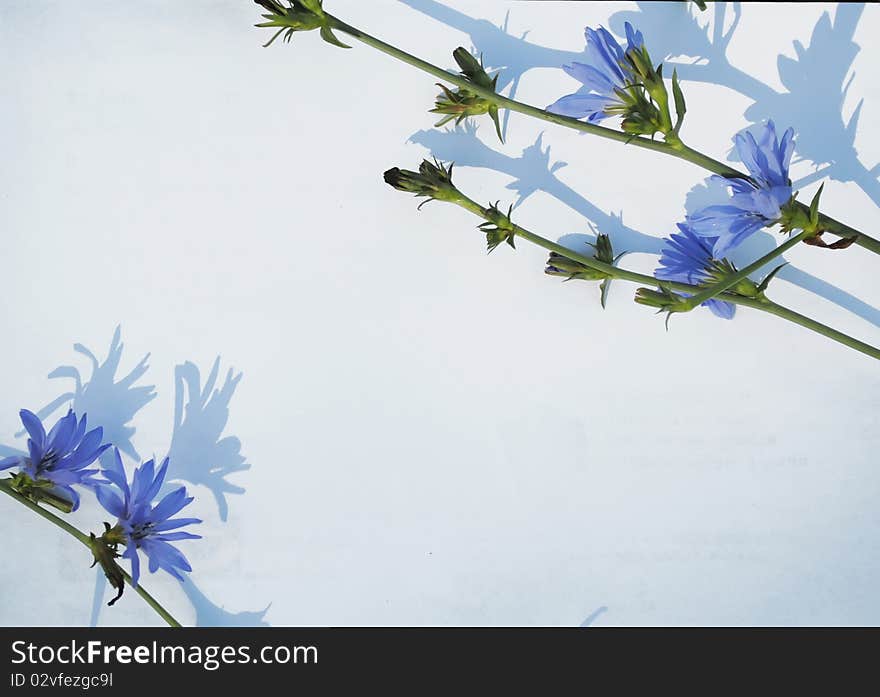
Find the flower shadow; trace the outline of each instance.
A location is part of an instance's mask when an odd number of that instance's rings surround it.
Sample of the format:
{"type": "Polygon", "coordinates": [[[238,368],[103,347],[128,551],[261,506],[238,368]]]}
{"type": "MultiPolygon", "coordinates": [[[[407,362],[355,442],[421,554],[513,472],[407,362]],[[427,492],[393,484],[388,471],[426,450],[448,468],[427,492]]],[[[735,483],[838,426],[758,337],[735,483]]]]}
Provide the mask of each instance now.
{"type": "MultiPolygon", "coordinates": [[[[851,69],[860,47],[852,40],[865,6],[860,3],[839,3],[832,18],[826,11],[814,27],[809,47],[794,41],[795,59],[780,53],[776,63],[785,91],[780,92],[731,63],[726,52],[743,16],[742,3],[712,3],[711,9],[701,13],[691,2],[638,2],[635,9],[615,12],[609,19],[608,26],[621,37],[625,22],[630,22],[648,36],[653,57],[675,67],[682,82],[701,82],[727,87],[753,100],[744,115],[754,123],[770,118],[795,128],[798,138],[798,154],[818,167],[828,166],[815,176],[855,182],[876,204],[880,205],[880,165],[866,166],[860,162],[854,145],[861,102],[846,121],[843,116],[844,103],[852,78],[851,69]],[[702,21],[711,16],[711,23],[702,21]]],[[[509,88],[512,98],[523,75],[535,68],[560,68],[563,64],[584,58],[584,52],[565,51],[527,41],[528,31],[516,36],[508,32],[509,12],[500,26],[471,16],[435,0],[399,0],[404,4],[435,20],[467,34],[476,53],[483,53],[489,67],[500,70],[499,89],[509,88]]]]}
{"type": "Polygon", "coordinates": [[[757,101],[777,93],[770,86],[732,64],[727,55],[729,44],[740,24],[743,10],[740,2],[715,2],[708,12],[699,12],[691,2],[637,2],[636,9],[616,12],[609,19],[609,25],[616,34],[622,35],[625,23],[629,22],[640,29],[649,38],[652,57],[676,68],[680,81],[707,83],[726,87],[757,101]],[[704,24],[700,21],[711,15],[712,24],[704,24]],[[690,60],[671,61],[674,56],[690,60]]]}
{"type": "Polygon", "coordinates": [[[242,377],[242,373],[237,374],[230,368],[221,387],[217,387],[220,360],[217,356],[203,387],[198,367],[189,361],[175,367],[175,394],[173,432],[167,456],[170,460],[168,481],[183,481],[208,488],[216,500],[220,519],[225,522],[228,517],[227,494],[243,494],[245,489],[228,481],[226,477],[231,474],[248,470],[250,466],[241,452],[241,442],[236,436],[223,436],[229,417],[229,404],[242,377]]]}
{"type": "Polygon", "coordinates": [[[848,117],[844,118],[845,102],[855,74],[852,67],[860,49],[853,39],[865,6],[858,3],[838,3],[833,16],[824,11],[815,25],[808,45],[794,40],[794,59],[781,53],[777,57],[778,74],[785,90],[779,92],[732,65],[726,55],[727,47],[742,15],[741,3],[713,3],[712,30],[697,23],[697,13],[683,3],[659,3],[643,2],[635,11],[616,12],[610,19],[611,28],[620,34],[626,21],[632,22],[650,36],[652,49],[677,70],[682,81],[698,81],[728,87],[753,101],[743,114],[753,124],[769,119],[794,128],[797,135],[797,157],[812,163],[817,171],[798,182],[802,186],[824,177],[843,182],[854,182],[875,204],[880,205],[880,164],[868,168],[860,161],[855,145],[862,99],[848,117]],[[697,58],[690,64],[667,59],[682,56],[697,58]]]}
{"type": "MultiPolygon", "coordinates": [[[[137,429],[130,424],[137,413],[157,396],[153,385],[134,385],[148,370],[149,353],[123,378],[116,379],[124,347],[121,338],[121,326],[116,326],[105,360],[101,363],[93,352],[80,343],[74,344],[74,351],[87,357],[91,364],[91,375],[84,381],[79,369],[72,365],[59,366],[47,375],[50,379],[65,378],[74,380],[73,389],[61,394],[35,413],[43,420],[67,404],[78,414],[87,414],[89,424],[103,427],[104,441],[112,443],[132,459],[139,460],[139,456],[131,440],[137,429]]],[[[17,438],[25,435],[24,430],[15,433],[17,438]]]]}
{"type": "Polygon", "coordinates": [[[202,627],[267,627],[271,625],[265,621],[265,615],[271,606],[271,603],[262,610],[258,611],[250,611],[232,612],[212,602],[198,587],[188,575],[180,584],[183,590],[196,613],[195,626],[202,627]]]}
{"type": "MultiPolygon", "coordinates": [[[[858,113],[843,126],[840,110],[846,87],[827,113],[816,115],[805,104],[797,91],[781,95],[756,78],[731,65],[726,51],[743,14],[740,3],[713,3],[711,26],[698,23],[698,13],[692,3],[638,3],[636,10],[613,13],[608,24],[620,34],[625,21],[630,21],[647,35],[657,57],[691,56],[694,63],[674,63],[682,80],[709,82],[736,90],[755,101],[746,115],[761,121],[760,105],[779,122],[793,122],[798,133],[798,154],[815,162],[826,162],[830,153],[841,152],[836,161],[816,177],[835,172],[834,178],[855,180],[871,197],[872,174],[858,163],[853,145],[858,113]],[[825,149],[821,132],[823,121],[842,124],[834,130],[841,137],[829,139],[837,144],[825,149]],[[770,113],[775,105],[780,107],[779,115],[770,113]]],[[[435,156],[462,166],[490,169],[515,178],[508,187],[518,193],[517,205],[538,190],[548,194],[583,215],[599,233],[609,234],[617,251],[659,254],[665,230],[649,235],[624,225],[621,214],[604,211],[554,175],[566,163],[551,161],[540,137],[518,157],[508,156],[486,145],[476,135],[475,126],[467,125],[447,130],[419,130],[409,140],[427,148],[435,156]]],[[[440,22],[467,33],[477,53],[483,53],[488,66],[502,69],[498,86],[510,88],[512,97],[522,75],[532,68],[559,67],[564,63],[584,58],[582,54],[545,47],[507,33],[507,20],[499,27],[484,19],[473,18],[436,0],[401,0],[404,4],[440,22]]],[[[780,71],[793,87],[812,81],[814,55],[832,56],[818,73],[823,85],[840,85],[858,50],[850,39],[862,13],[862,6],[839,6],[833,26],[826,12],[817,24],[809,50],[799,50],[800,62],[779,56],[780,71]],[[799,69],[810,75],[810,79],[796,78],[799,69]]],[[[855,296],[799,268],[786,266],[777,277],[819,296],[880,327],[880,311],[855,296]]],[[[760,233],[738,251],[736,262],[747,264],[776,243],[772,233],[760,233]]],[[[595,234],[567,234],[559,243],[578,247],[595,241],[595,234]]],[[[807,185],[807,179],[795,184],[807,185]]]]}
{"type": "Polygon", "coordinates": [[[875,204],[880,205],[880,163],[868,168],[860,161],[855,143],[863,100],[861,98],[848,118],[844,119],[845,102],[855,74],[851,69],[860,47],[852,40],[865,6],[842,4],[836,10],[833,21],[826,11],[815,25],[808,47],[798,41],[794,42],[795,59],[782,55],[778,56],[778,72],[787,91],[758,100],[746,110],[746,117],[755,122],[771,118],[794,126],[798,135],[797,156],[811,162],[817,171],[809,179],[827,178],[857,184],[875,204]]]}
{"type": "MultiPolygon", "coordinates": [[[[203,384],[198,366],[190,360],[178,365],[174,369],[175,392],[172,436],[168,452],[169,466],[167,491],[176,487],[171,482],[183,482],[207,488],[215,499],[220,520],[227,523],[229,510],[226,494],[244,494],[245,489],[226,480],[227,475],[248,470],[252,467],[241,453],[241,442],[237,437],[224,434],[228,423],[230,402],[243,375],[228,368],[222,385],[218,385],[221,358],[217,356],[203,384]]],[[[181,587],[196,613],[195,626],[268,626],[263,617],[270,606],[261,611],[231,612],[211,601],[188,574],[181,583],[181,587]]]]}
{"type": "MultiPolygon", "coordinates": [[[[781,255],[751,275],[752,279],[759,280],[780,264],[786,264],[778,273],[776,277],[808,291],[845,309],[875,326],[880,327],[880,310],[874,307],[855,296],[828,282],[786,262],[785,255],[781,255]]],[[[750,236],[733,251],[729,259],[737,266],[742,268],[772,251],[778,245],[779,235],[765,230],[750,236]]],[[[716,181],[708,180],[692,188],[687,194],[685,206],[686,213],[690,214],[706,206],[726,202],[725,187],[716,181]]]]}
{"type": "MultiPolygon", "coordinates": [[[[245,494],[245,489],[228,481],[227,475],[248,470],[252,467],[241,453],[241,442],[237,437],[224,434],[228,423],[230,402],[243,375],[228,368],[223,382],[219,385],[220,361],[219,355],[215,360],[203,384],[198,366],[190,360],[178,365],[174,369],[175,392],[172,436],[168,451],[169,465],[167,491],[176,487],[171,482],[182,482],[207,488],[215,499],[220,520],[227,523],[229,510],[227,494],[245,494]]],[[[188,574],[181,583],[181,587],[196,613],[195,626],[268,626],[263,617],[270,606],[261,611],[231,612],[211,601],[188,574]]]]}
{"type": "Polygon", "coordinates": [[[423,146],[439,159],[454,162],[456,166],[487,169],[508,175],[514,180],[505,187],[517,193],[514,209],[535,192],[543,192],[555,198],[582,215],[595,226],[595,232],[610,235],[618,251],[654,253],[659,254],[662,240],[624,225],[622,215],[605,211],[558,178],[556,172],[566,166],[565,162],[551,161],[550,148],[543,145],[543,134],[539,135],[534,143],[524,149],[519,157],[510,156],[493,149],[477,137],[478,127],[468,122],[459,126],[444,130],[435,129],[418,131],[409,138],[410,142],[423,146]]]}
{"type": "Polygon", "coordinates": [[[601,606],[594,611],[588,616],[587,616],[579,626],[582,628],[592,627],[596,622],[602,615],[608,611],[608,606],[601,606]]]}
{"type": "MultiPolygon", "coordinates": [[[[659,254],[663,243],[659,237],[638,231],[624,224],[623,214],[605,211],[557,177],[556,172],[565,166],[565,162],[551,162],[550,147],[544,147],[541,135],[517,157],[496,151],[477,137],[477,126],[467,123],[445,131],[437,129],[417,131],[409,140],[427,149],[438,159],[455,162],[457,167],[482,168],[505,174],[514,179],[506,186],[517,193],[516,206],[537,191],[547,194],[584,216],[594,229],[592,234],[574,233],[561,236],[559,243],[576,251],[587,252],[589,244],[595,243],[597,232],[611,236],[616,253],[636,253],[659,254]]],[[[880,326],[880,311],[857,297],[795,266],[788,265],[779,272],[777,277],[827,300],[876,326],[880,326]]],[[[771,232],[762,232],[754,235],[736,250],[733,261],[743,267],[771,250],[778,243],[771,232]]],[[[699,184],[689,192],[686,202],[687,213],[707,204],[718,192],[712,191],[704,184],[699,184]]]]}
{"type": "MultiPolygon", "coordinates": [[[[502,24],[496,25],[488,20],[475,18],[435,0],[400,0],[401,3],[446,25],[467,34],[476,53],[482,54],[488,71],[500,70],[497,86],[498,91],[509,90],[509,96],[514,99],[521,79],[530,70],[541,67],[559,68],[562,64],[585,59],[585,51],[577,52],[567,51],[539,45],[526,40],[529,31],[517,37],[508,32],[509,12],[502,24]]],[[[502,131],[506,137],[508,121],[510,112],[505,111],[502,131]]]]}
{"type": "MultiPolygon", "coordinates": [[[[205,384],[201,385],[199,370],[192,362],[185,362],[175,368],[175,400],[174,423],[169,453],[172,465],[168,478],[204,486],[211,491],[217,503],[220,520],[226,521],[228,513],[226,494],[245,492],[243,488],[230,483],[224,478],[231,473],[247,470],[250,466],[240,453],[241,445],[237,437],[222,435],[227,425],[230,401],[241,378],[230,370],[222,387],[216,388],[219,370],[219,357],[214,363],[205,384]]],[[[134,461],[142,460],[132,441],[136,428],[131,424],[137,413],[157,396],[154,385],[136,385],[148,369],[149,353],[123,378],[118,377],[124,346],[121,337],[121,328],[116,326],[105,360],[100,361],[91,350],[78,343],[74,345],[74,351],[87,357],[91,365],[91,373],[84,379],[78,367],[63,364],[48,374],[49,379],[65,378],[73,380],[73,388],[59,395],[36,413],[43,419],[67,405],[79,414],[87,413],[89,424],[104,428],[104,442],[111,442],[134,461]]],[[[265,611],[231,613],[211,602],[191,579],[181,585],[196,612],[197,622],[202,626],[256,626],[262,624],[265,611]]],[[[107,587],[106,579],[99,569],[96,575],[89,625],[97,627],[107,587]]],[[[23,450],[0,444],[0,456],[25,454],[23,450]]]]}

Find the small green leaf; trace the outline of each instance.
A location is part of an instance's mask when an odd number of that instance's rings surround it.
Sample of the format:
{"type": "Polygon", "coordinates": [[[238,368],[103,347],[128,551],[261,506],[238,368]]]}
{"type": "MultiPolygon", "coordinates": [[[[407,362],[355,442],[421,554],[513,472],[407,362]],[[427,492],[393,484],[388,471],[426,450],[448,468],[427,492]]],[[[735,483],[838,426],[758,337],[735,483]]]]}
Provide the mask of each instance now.
{"type": "Polygon", "coordinates": [[[809,210],[809,220],[814,229],[818,226],[819,214],[819,202],[824,186],[824,181],[812,199],[809,210]]]}
{"type": "Polygon", "coordinates": [[[489,254],[493,251],[502,243],[505,242],[511,247],[515,249],[514,235],[509,231],[484,223],[483,225],[477,226],[486,234],[487,250],[489,254]]]}
{"type": "Polygon", "coordinates": [[[327,25],[323,25],[320,29],[320,35],[326,42],[339,47],[347,49],[352,47],[345,44],[338,39],[327,25]]]}
{"type": "Polygon", "coordinates": [[[607,296],[610,289],[611,278],[609,277],[603,280],[600,284],[600,303],[602,308],[605,309],[607,296]]]}
{"type": "Polygon", "coordinates": [[[488,112],[495,126],[497,134],[501,143],[504,143],[499,119],[499,115],[498,106],[493,103],[489,108],[488,112]]]}
{"type": "Polygon", "coordinates": [[[677,72],[674,68],[672,80],[672,88],[675,108],[676,110],[677,120],[674,129],[674,131],[677,135],[683,122],[686,111],[686,102],[677,77],[677,72]]]}
{"type": "Polygon", "coordinates": [[[771,281],[781,269],[785,267],[788,263],[788,261],[778,266],[765,277],[757,287],[757,291],[758,295],[763,294],[769,285],[771,281]]]}

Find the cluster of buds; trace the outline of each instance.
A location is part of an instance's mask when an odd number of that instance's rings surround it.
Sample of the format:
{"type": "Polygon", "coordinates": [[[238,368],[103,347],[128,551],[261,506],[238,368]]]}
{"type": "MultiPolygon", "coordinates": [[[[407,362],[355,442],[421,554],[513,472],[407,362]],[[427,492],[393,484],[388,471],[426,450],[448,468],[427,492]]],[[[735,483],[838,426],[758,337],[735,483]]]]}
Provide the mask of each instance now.
{"type": "Polygon", "coordinates": [[[633,135],[645,135],[652,136],[656,133],[662,133],[667,142],[678,142],[678,134],[683,122],[686,111],[685,99],[675,69],[672,78],[672,91],[676,114],[676,123],[672,123],[669,105],[669,96],[663,76],[663,67],[662,63],[654,67],[646,46],[641,42],[639,45],[630,45],[625,54],[625,63],[622,67],[634,79],[631,87],[625,91],[619,91],[618,95],[625,105],[620,109],[623,116],[621,126],[622,130],[633,135]]]}
{"type": "MultiPolygon", "coordinates": [[[[453,164],[445,165],[435,159],[433,162],[423,159],[418,171],[405,170],[395,167],[384,172],[384,181],[397,190],[412,193],[417,197],[427,198],[418,206],[419,210],[427,202],[433,200],[457,203],[466,203],[477,206],[459,191],[452,182],[452,174],[453,164]]],[[[515,248],[516,227],[511,220],[512,204],[508,209],[507,213],[501,212],[497,202],[480,211],[486,221],[477,227],[486,235],[488,252],[492,251],[503,242],[507,242],[511,247],[515,248]]]]}
{"type": "Polygon", "coordinates": [[[488,253],[490,253],[503,242],[506,242],[510,247],[515,249],[515,242],[516,228],[510,218],[512,211],[512,204],[508,209],[507,213],[503,213],[498,207],[498,201],[488,207],[485,212],[486,222],[480,224],[478,227],[486,236],[488,253]]]}
{"type": "Polygon", "coordinates": [[[255,25],[262,28],[277,28],[276,32],[264,46],[270,46],[279,36],[283,35],[285,41],[289,42],[295,32],[308,31],[319,29],[321,37],[327,42],[342,48],[350,48],[336,37],[332,31],[329,18],[325,13],[322,6],[322,0],[287,0],[289,5],[285,6],[279,0],[254,0],[254,2],[267,10],[268,14],[261,15],[268,21],[255,25]]]}
{"type": "MultiPolygon", "coordinates": [[[[442,92],[436,99],[435,106],[430,112],[445,115],[434,125],[439,127],[453,120],[458,124],[467,117],[488,114],[493,121],[499,139],[503,142],[497,104],[464,87],[460,87],[454,91],[437,82],[442,92]]],[[[498,76],[489,77],[481,62],[463,47],[458,47],[453,53],[453,58],[459,66],[461,75],[469,82],[483,89],[495,92],[498,76]]]]}

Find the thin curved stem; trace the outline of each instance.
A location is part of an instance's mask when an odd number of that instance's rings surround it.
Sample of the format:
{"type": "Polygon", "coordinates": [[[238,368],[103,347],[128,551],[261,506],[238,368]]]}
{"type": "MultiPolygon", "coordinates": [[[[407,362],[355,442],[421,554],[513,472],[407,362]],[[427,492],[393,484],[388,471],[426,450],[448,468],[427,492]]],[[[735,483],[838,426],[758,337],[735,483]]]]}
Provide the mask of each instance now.
{"type": "MultiPolygon", "coordinates": [[[[6,480],[0,480],[0,490],[53,524],[69,534],[85,546],[91,550],[91,545],[89,536],[85,534],[61,518],[31,501],[14,490],[6,480]]],[[[151,595],[139,583],[135,590],[156,613],[171,627],[181,627],[180,623],[151,595]]],[[[128,573],[120,569],[127,583],[131,586],[132,579],[128,573]]]]}
{"type": "Polygon", "coordinates": [[[698,306],[703,302],[733,287],[740,281],[762,268],[773,259],[779,256],[802,241],[815,233],[811,231],[804,231],[792,237],[751,264],[727,276],[720,282],[704,289],[686,299],[683,303],[692,309],[698,306]]]}
{"type": "MultiPolygon", "coordinates": [[[[661,280],[651,276],[632,271],[603,262],[593,257],[584,255],[532,232],[512,222],[509,229],[517,236],[545,249],[558,253],[566,258],[616,278],[642,284],[684,292],[698,292],[701,288],[694,286],[677,282],[661,280]]],[[[460,193],[461,199],[451,202],[485,220],[491,220],[492,216],[490,210],[460,193]]],[[[723,298],[727,300],[727,293],[723,298]]]]}
{"type": "MultiPolygon", "coordinates": [[[[462,87],[500,107],[572,129],[641,148],[663,153],[692,163],[718,175],[729,177],[747,178],[746,174],[685,145],[679,141],[671,143],[656,141],[643,137],[635,137],[620,131],[556,114],[506,97],[406,52],[375,37],[325,12],[329,24],[332,28],[345,33],[367,45],[449,83],[462,87]]],[[[855,244],[880,255],[880,241],[827,215],[820,213],[819,228],[841,237],[854,238],[855,244]]],[[[809,209],[806,205],[798,203],[805,210],[809,209]]]]}
{"type": "MultiPolygon", "coordinates": [[[[658,288],[663,288],[693,295],[705,291],[702,287],[676,282],[667,281],[602,262],[595,258],[578,253],[513,223],[507,228],[517,236],[586,266],[605,273],[610,277],[658,288]]],[[[724,292],[715,296],[720,300],[766,312],[799,325],[880,361],[880,349],[852,337],[771,301],[762,295],[755,298],[724,292]]],[[[451,202],[488,221],[493,221],[493,216],[491,211],[459,192],[461,198],[451,202]]],[[[760,259],[762,266],[766,261],[760,259]]]]}

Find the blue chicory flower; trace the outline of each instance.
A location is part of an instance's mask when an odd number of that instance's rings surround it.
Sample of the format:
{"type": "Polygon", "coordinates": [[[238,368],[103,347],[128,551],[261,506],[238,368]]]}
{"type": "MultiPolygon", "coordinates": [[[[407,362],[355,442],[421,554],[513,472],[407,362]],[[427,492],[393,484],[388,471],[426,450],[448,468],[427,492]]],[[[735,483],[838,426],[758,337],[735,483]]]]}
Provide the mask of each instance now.
{"type": "MultiPolygon", "coordinates": [[[[674,233],[664,240],[658,267],[654,274],[657,279],[686,283],[692,285],[700,285],[712,280],[714,267],[717,263],[713,258],[712,248],[715,241],[714,239],[697,236],[687,224],[678,224],[679,233],[674,233]]],[[[700,304],[709,308],[716,316],[726,319],[733,319],[735,312],[735,306],[728,302],[712,298],[700,304]]]]}
{"type": "Polygon", "coordinates": [[[735,138],[735,146],[740,158],[749,172],[750,179],[713,176],[712,180],[722,182],[731,188],[728,203],[705,207],[688,216],[688,222],[694,233],[705,238],[714,238],[713,253],[716,258],[721,258],[752,234],[762,228],[778,222],[782,215],[782,209],[792,198],[792,188],[789,176],[789,167],[794,148],[794,131],[789,127],[778,140],[773,120],[769,120],[764,126],[757,139],[748,131],[740,132],[735,138]]]}
{"type": "Polygon", "coordinates": [[[99,484],[96,488],[97,497],[102,506],[110,513],[118,518],[116,528],[121,531],[127,547],[121,556],[131,562],[132,586],[137,587],[140,571],[139,549],[148,556],[150,573],[155,573],[160,567],[179,580],[183,580],[181,571],[190,572],[192,568],[182,553],[169,543],[187,539],[200,539],[202,536],[178,530],[183,526],[203,522],[196,518],[171,518],[194,499],[188,495],[184,486],[167,494],[154,506],[153,499],[157,496],[166,476],[169,460],[165,458],[157,472],[152,459],[136,467],[130,486],[127,480],[118,448],[111,467],[102,469],[103,476],[108,480],[108,484],[99,484]],[[115,485],[122,497],[109,485],[115,485]]]}
{"type": "Polygon", "coordinates": [[[51,483],[51,492],[69,500],[74,511],[79,507],[80,496],[73,487],[77,485],[94,486],[93,477],[99,472],[95,469],[87,469],[111,444],[101,444],[103,437],[103,428],[99,427],[87,432],[87,418],[85,414],[79,420],[72,409],[55,424],[47,434],[40,418],[29,410],[24,409],[19,412],[21,420],[29,436],[27,443],[28,455],[8,457],[0,461],[0,471],[19,466],[20,471],[36,483],[51,483]]]}
{"type": "Polygon", "coordinates": [[[563,67],[566,73],[582,83],[589,93],[577,93],[566,95],[547,107],[547,111],[575,118],[585,118],[592,124],[625,110],[626,106],[621,94],[635,82],[625,63],[625,52],[643,45],[643,35],[626,22],[627,45],[626,50],[620,45],[609,31],[602,27],[595,30],[589,27],[585,29],[587,63],[574,62],[563,67]]]}

